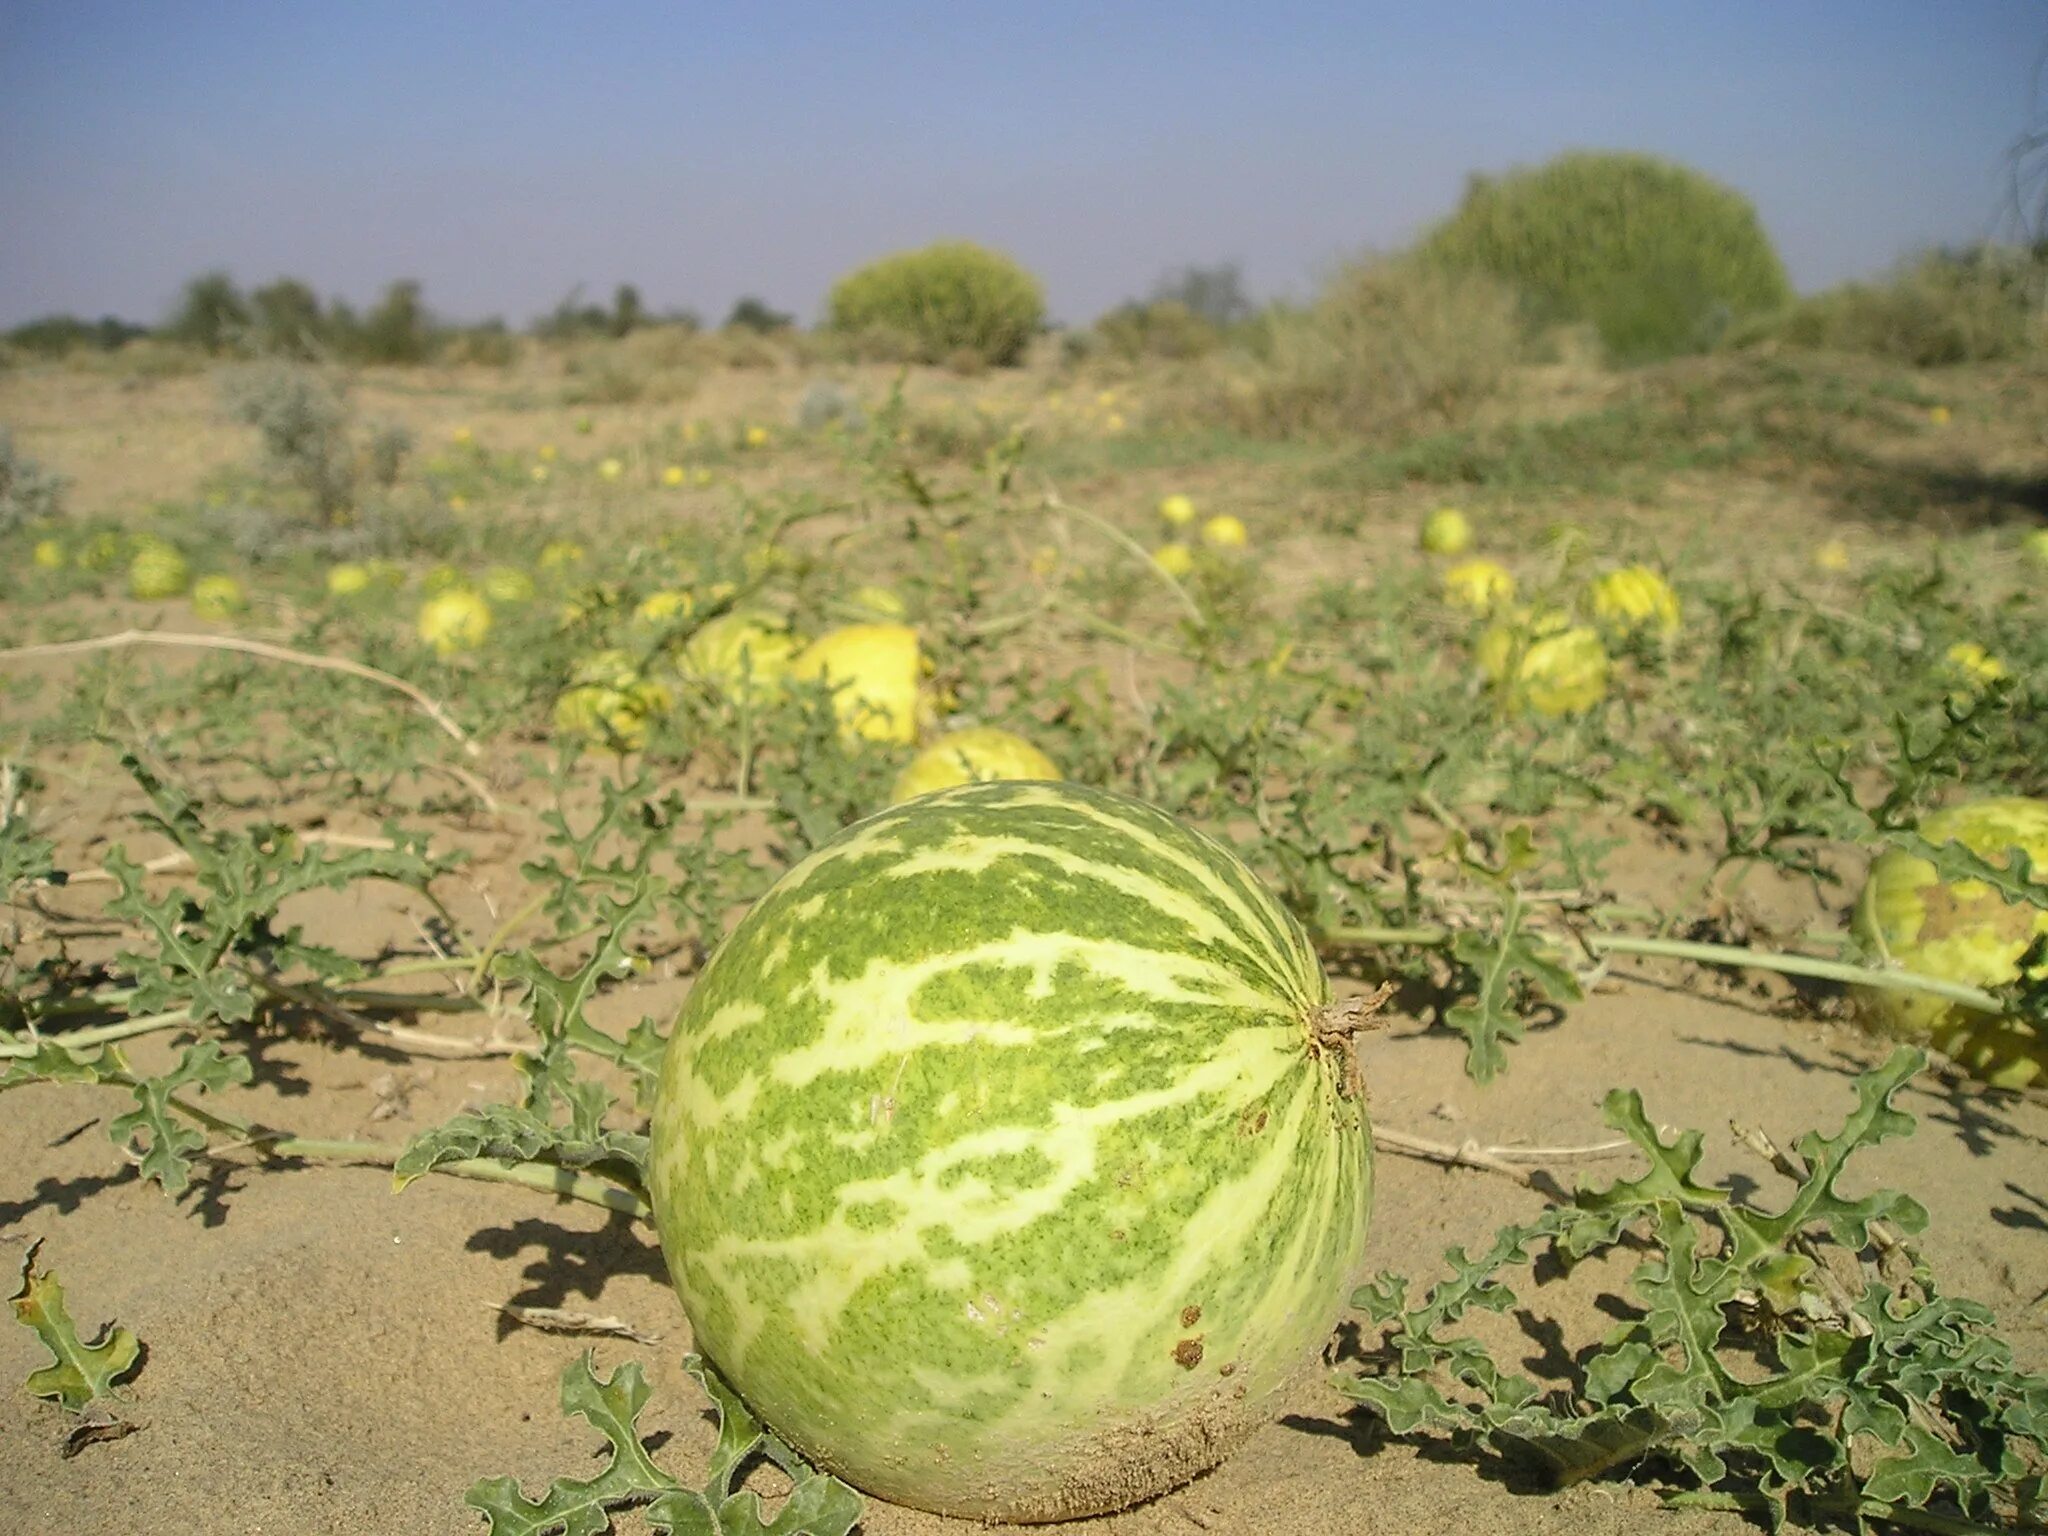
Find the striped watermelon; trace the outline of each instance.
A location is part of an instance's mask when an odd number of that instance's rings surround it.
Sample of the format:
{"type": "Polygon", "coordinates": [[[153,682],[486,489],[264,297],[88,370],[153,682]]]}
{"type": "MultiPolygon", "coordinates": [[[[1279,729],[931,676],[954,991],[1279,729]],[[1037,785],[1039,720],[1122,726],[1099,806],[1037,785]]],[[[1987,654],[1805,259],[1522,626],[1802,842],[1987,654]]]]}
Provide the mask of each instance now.
{"type": "Polygon", "coordinates": [[[1114,793],[1059,783],[984,783],[929,794],[857,824],[791,871],[744,919],[692,988],[666,1053],[653,1120],[650,1181],[663,1247],[699,1346],[770,1426],[810,1457],[871,1494],[928,1510],[977,1518],[1046,1521],[1111,1511],[1167,1489],[1216,1463],[1279,1408],[1282,1391],[1325,1345],[1359,1263],[1370,1197],[1370,1142],[1349,1046],[1355,1013],[1335,1004],[1305,934],[1233,854],[1154,808],[1114,793]]]}

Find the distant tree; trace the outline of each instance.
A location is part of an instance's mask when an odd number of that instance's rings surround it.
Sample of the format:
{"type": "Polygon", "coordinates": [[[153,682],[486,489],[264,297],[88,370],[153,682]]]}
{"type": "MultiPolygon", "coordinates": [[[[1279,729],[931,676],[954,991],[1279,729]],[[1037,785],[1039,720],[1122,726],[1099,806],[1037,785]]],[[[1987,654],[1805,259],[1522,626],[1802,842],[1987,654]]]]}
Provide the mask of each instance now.
{"type": "Polygon", "coordinates": [[[646,322],[647,318],[639,291],[633,284],[622,283],[616,288],[609,329],[614,336],[623,337],[646,322]]]}
{"type": "Polygon", "coordinates": [[[173,314],[163,330],[168,337],[195,346],[215,356],[243,346],[253,321],[250,306],[229,274],[217,269],[188,280],[173,314]]]}
{"type": "Polygon", "coordinates": [[[744,329],[766,334],[789,328],[794,322],[793,315],[775,310],[763,300],[750,295],[743,297],[736,302],[725,321],[725,329],[744,329]]]}
{"type": "Polygon", "coordinates": [[[421,284],[412,280],[399,280],[388,285],[381,300],[362,319],[354,344],[358,356],[368,362],[399,364],[421,362],[431,353],[436,340],[432,320],[421,299],[421,284]]]}
{"type": "Polygon", "coordinates": [[[613,313],[598,305],[583,302],[583,287],[579,284],[562,299],[550,313],[536,321],[533,326],[534,333],[545,338],[566,339],[580,335],[603,334],[611,329],[613,313]]]}
{"type": "Polygon", "coordinates": [[[249,298],[253,311],[253,339],[256,350],[267,354],[307,359],[318,356],[324,348],[327,326],[318,297],[308,284],[286,276],[253,291],[249,298]]]}
{"type": "Polygon", "coordinates": [[[109,315],[90,322],[73,315],[50,315],[18,326],[5,333],[4,340],[18,350],[41,356],[59,357],[81,350],[111,351],[131,340],[149,334],[145,328],[109,315]]]}
{"type": "Polygon", "coordinates": [[[1251,317],[1255,308],[1245,293],[1240,266],[1234,263],[1220,263],[1212,266],[1188,265],[1164,276],[1154,285],[1149,302],[1178,304],[1192,315],[1222,330],[1251,317]]]}

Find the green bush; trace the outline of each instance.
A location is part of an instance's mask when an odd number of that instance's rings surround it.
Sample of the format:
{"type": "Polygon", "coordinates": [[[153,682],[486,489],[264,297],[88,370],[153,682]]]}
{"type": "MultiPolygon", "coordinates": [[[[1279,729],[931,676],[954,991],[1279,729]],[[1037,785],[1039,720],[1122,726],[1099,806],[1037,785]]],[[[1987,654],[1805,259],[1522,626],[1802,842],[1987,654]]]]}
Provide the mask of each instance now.
{"type": "Polygon", "coordinates": [[[1277,437],[1360,435],[1452,423],[1499,389],[1523,350],[1524,334],[1514,290],[1484,273],[1464,272],[1404,258],[1362,261],[1337,272],[1311,307],[1271,309],[1259,325],[1254,358],[1217,366],[1196,414],[1243,431],[1277,437]]]}
{"type": "Polygon", "coordinates": [[[1772,339],[1796,346],[1864,354],[1920,368],[2009,358],[2048,343],[2048,310],[2044,310],[2044,291],[2048,291],[2048,258],[2011,250],[1981,249],[1968,252],[1930,254],[1878,283],[1850,283],[1801,301],[1785,312],[1745,329],[1738,340],[1772,339]]]}
{"type": "Polygon", "coordinates": [[[16,451],[9,429],[0,425],[0,533],[7,533],[22,525],[50,520],[60,515],[63,509],[64,479],[16,451]]]}
{"type": "Polygon", "coordinates": [[[1591,322],[1617,362],[1646,361],[1710,347],[1737,319],[1781,307],[1791,296],[1783,268],[1748,199],[1692,170],[1642,155],[1578,152],[1498,178],[1474,177],[1457,212],[1427,235],[1419,250],[1425,259],[1452,269],[1486,271],[1516,286],[1539,322],[1591,322]]]}
{"type": "Polygon", "coordinates": [[[187,281],[175,311],[161,331],[166,339],[192,346],[210,355],[220,355],[243,347],[254,319],[248,302],[228,272],[215,270],[187,281]]]}
{"type": "Polygon", "coordinates": [[[841,279],[830,292],[829,315],[832,328],[848,333],[897,332],[915,340],[921,360],[934,363],[977,362],[998,367],[1015,363],[1044,324],[1044,294],[1040,282],[1006,256],[968,242],[947,242],[883,258],[841,279]]]}
{"type": "Polygon", "coordinates": [[[1149,358],[1182,359],[1205,355],[1221,344],[1222,332],[1218,326],[1176,299],[1126,303],[1102,316],[1094,326],[1104,346],[1116,356],[1131,363],[1149,358]]]}

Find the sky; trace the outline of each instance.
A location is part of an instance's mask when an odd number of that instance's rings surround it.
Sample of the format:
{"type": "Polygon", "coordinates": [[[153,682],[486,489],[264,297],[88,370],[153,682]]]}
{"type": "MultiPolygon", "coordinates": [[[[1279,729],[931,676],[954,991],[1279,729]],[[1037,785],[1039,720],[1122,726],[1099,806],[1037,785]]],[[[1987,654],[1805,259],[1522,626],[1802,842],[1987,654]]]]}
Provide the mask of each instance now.
{"type": "Polygon", "coordinates": [[[871,257],[947,237],[1002,247],[1043,278],[1055,318],[1083,321],[1189,263],[1238,262],[1255,296],[1301,295],[1348,256],[1398,248],[1455,207],[1466,179],[1578,148],[1645,150],[1690,164],[1750,195],[1802,291],[1877,272],[1926,245],[1982,238],[2001,206],[2004,152],[2032,117],[2048,22],[2041,0],[1797,0],[1528,0],[1444,5],[1183,0],[694,4],[645,0],[350,0],[323,5],[219,0],[0,0],[0,326],[56,311],[159,320],[190,275],[220,266],[251,286],[285,274],[361,304],[394,277],[421,280],[430,306],[450,318],[532,320],[580,286],[595,301],[630,280],[654,309],[689,308],[715,321],[744,293],[814,320],[832,279],[871,257]]]}

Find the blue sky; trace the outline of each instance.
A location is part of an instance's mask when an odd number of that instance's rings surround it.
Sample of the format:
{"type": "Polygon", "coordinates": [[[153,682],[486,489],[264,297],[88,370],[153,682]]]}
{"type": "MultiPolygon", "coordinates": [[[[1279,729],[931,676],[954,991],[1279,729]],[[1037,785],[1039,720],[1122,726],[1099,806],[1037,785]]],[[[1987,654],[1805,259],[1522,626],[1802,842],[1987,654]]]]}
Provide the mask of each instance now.
{"type": "Polygon", "coordinates": [[[1396,247],[1454,206],[1467,173],[1537,161],[1571,146],[1649,150],[1699,167],[1750,194],[1802,289],[1876,271],[1922,245],[1982,236],[1998,210],[2004,150],[2025,124],[2048,25],[2040,0],[1761,3],[1221,4],[1182,0],[701,5],[520,0],[309,4],[84,0],[0,0],[0,325],[56,310],[159,318],[189,274],[223,265],[251,284],[285,273],[361,302],[393,276],[417,277],[443,313],[529,320],[581,283],[597,298],[629,279],[655,307],[688,306],[715,320],[744,292],[813,318],[832,278],[873,255],[947,236],[1006,247],[1045,279],[1056,316],[1084,320],[1186,262],[1238,260],[1257,294],[1302,293],[1347,254],[1396,247]]]}

